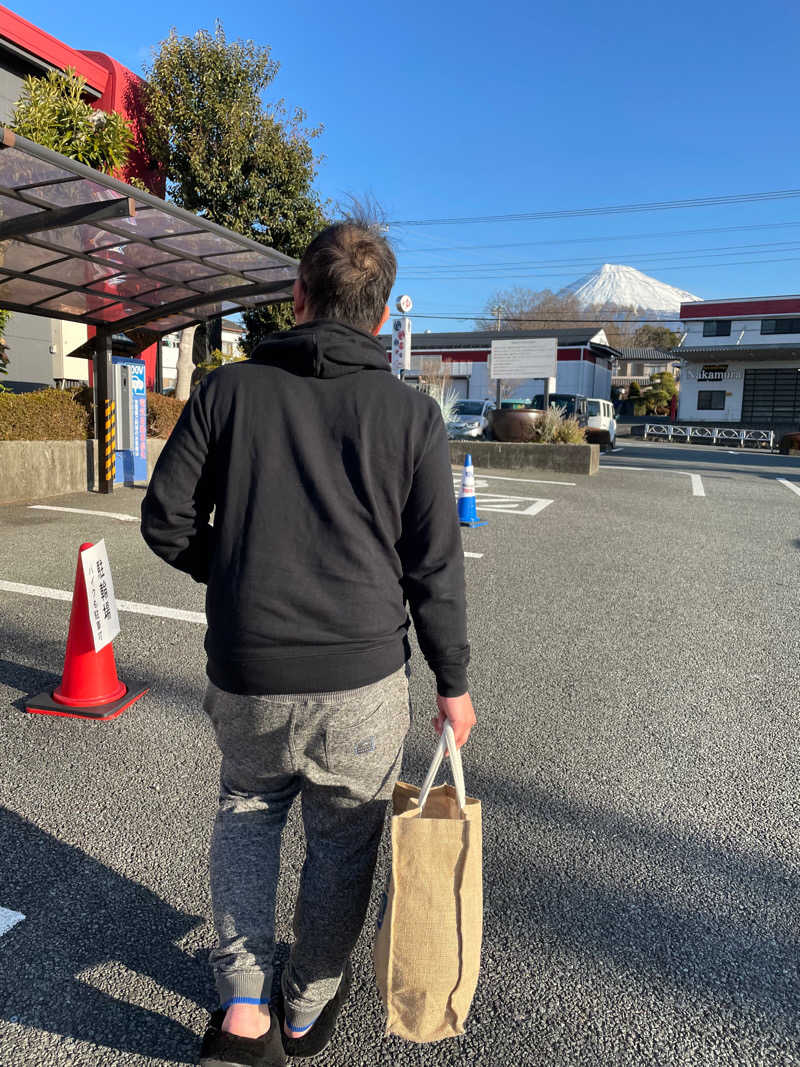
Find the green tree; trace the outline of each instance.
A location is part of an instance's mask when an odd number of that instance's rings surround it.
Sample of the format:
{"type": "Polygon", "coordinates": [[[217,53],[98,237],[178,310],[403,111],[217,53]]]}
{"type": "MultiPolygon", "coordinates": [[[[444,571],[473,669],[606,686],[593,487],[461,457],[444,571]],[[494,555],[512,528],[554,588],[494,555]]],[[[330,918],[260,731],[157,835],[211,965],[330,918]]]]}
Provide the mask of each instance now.
{"type": "Polygon", "coordinates": [[[645,395],[648,411],[654,414],[668,414],[671,398],[677,393],[677,386],[673,374],[668,371],[653,373],[650,377],[650,388],[645,395]]]}
{"type": "Polygon", "coordinates": [[[663,371],[650,375],[651,387],[665,392],[669,398],[677,393],[677,384],[673,374],[669,371],[663,371]]]}
{"type": "Polygon", "coordinates": [[[641,396],[641,389],[639,385],[636,381],[631,381],[628,392],[628,397],[637,397],[641,396]]]}
{"type": "Polygon", "coordinates": [[[131,126],[123,116],[92,108],[85,98],[87,81],[70,68],[63,72],[54,70],[42,77],[27,77],[13,113],[11,128],[17,133],[42,146],[72,158],[90,167],[109,174],[122,169],[134,147],[134,138],[131,126]]]}
{"type": "Polygon", "coordinates": [[[666,327],[652,324],[647,324],[640,327],[633,336],[633,347],[653,348],[663,351],[669,351],[676,347],[680,340],[680,334],[666,327]]]}
{"type": "MultiPolygon", "coordinates": [[[[121,115],[92,108],[85,98],[87,82],[73,68],[62,71],[51,71],[43,77],[27,77],[12,115],[11,128],[20,135],[42,146],[72,158],[99,171],[112,173],[123,169],[135,145],[135,141],[131,126],[121,115]]],[[[6,374],[9,360],[1,340],[10,313],[0,310],[0,373],[6,374]]]]}
{"type": "MultiPolygon", "coordinates": [[[[314,234],[325,224],[324,212],[313,186],[318,163],[311,144],[322,130],[305,128],[306,114],[300,109],[288,112],[282,99],[264,103],[263,96],[274,80],[280,65],[272,58],[270,48],[250,41],[228,41],[219,21],[212,32],[200,30],[190,37],[173,32],[161,43],[145,76],[144,100],[148,118],[146,136],[149,152],[166,176],[168,197],[184,208],[292,256],[300,256],[314,234]]],[[[293,325],[293,314],[289,305],[272,305],[244,313],[248,332],[243,345],[248,353],[266,333],[293,325]]],[[[191,373],[191,345],[182,338],[179,372],[185,370],[175,395],[186,389],[186,372],[191,373]]]]}

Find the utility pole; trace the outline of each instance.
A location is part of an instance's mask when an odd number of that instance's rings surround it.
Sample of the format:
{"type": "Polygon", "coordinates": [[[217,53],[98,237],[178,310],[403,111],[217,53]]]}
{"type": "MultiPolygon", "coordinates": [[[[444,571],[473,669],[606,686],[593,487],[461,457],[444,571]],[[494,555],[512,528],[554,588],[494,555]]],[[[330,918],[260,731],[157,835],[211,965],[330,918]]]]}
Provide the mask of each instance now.
{"type": "MultiPolygon", "coordinates": [[[[507,309],[501,304],[497,304],[490,308],[492,314],[496,315],[496,332],[500,332],[501,324],[501,318],[502,312],[507,309]]],[[[496,390],[495,407],[498,412],[501,408],[501,380],[498,378],[496,382],[496,390]]]]}

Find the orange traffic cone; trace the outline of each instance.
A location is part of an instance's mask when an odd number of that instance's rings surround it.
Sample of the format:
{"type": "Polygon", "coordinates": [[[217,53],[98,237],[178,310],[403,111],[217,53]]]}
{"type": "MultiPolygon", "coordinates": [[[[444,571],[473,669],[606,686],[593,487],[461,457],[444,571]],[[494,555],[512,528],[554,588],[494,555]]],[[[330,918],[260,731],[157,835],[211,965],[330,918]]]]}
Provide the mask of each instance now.
{"type": "Polygon", "coordinates": [[[60,685],[53,692],[47,691],[27,700],[25,705],[28,712],[102,720],[113,719],[147,692],[147,688],[132,690],[118,679],[111,641],[95,653],[81,554],[85,549],[92,547],[91,543],[83,543],[79,552],[63,673],[60,685]]]}

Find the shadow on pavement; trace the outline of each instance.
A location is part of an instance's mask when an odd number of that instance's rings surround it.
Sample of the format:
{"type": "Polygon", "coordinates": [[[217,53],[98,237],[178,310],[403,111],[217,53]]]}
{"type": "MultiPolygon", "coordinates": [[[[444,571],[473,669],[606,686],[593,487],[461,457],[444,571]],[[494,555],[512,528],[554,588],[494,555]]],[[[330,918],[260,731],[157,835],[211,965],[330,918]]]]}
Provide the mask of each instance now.
{"type": "MultiPolygon", "coordinates": [[[[800,913],[800,877],[789,861],[761,852],[755,831],[751,851],[719,832],[715,837],[680,830],[651,816],[573,798],[565,781],[559,792],[537,785],[537,771],[503,773],[503,759],[469,762],[468,791],[483,800],[485,832],[485,962],[471,1027],[452,1055],[492,1043],[500,1019],[546,1017],[569,1030],[597,1006],[596,982],[630,982],[634,1000],[655,1014],[668,1015],[679,1004],[707,1038],[722,1024],[728,1042],[773,1040],[788,1058],[800,1050],[800,938],[795,917],[800,913]],[[510,993],[496,960],[524,975],[510,993]],[[565,959],[583,964],[566,968],[565,959]]],[[[126,1003],[123,986],[112,995],[93,988],[77,976],[113,960],[193,1003],[211,1005],[213,998],[209,969],[174,944],[205,919],[179,912],[152,893],[12,813],[0,814],[0,855],[5,857],[0,905],[25,913],[26,920],[0,940],[0,1019],[20,1015],[24,1024],[119,1050],[179,1063],[191,1062],[198,1040],[189,1027],[147,1008],[126,1003]]],[[[54,674],[0,659],[0,681],[29,693],[50,684],[54,674]]],[[[428,735],[408,744],[402,778],[421,782],[431,755],[428,735]]],[[[168,685],[178,699],[197,706],[196,686],[152,672],[153,692],[168,685]]],[[[60,665],[64,650],[42,640],[37,661],[60,665]]],[[[398,1044],[392,1060],[371,1060],[372,1045],[361,1062],[412,1062],[412,1052],[398,1044]]],[[[639,1039],[651,1037],[652,1018],[641,1018],[639,1039]]],[[[533,1062],[553,1062],[541,1032],[541,1056],[533,1062]]],[[[469,1058],[441,1062],[481,1062],[482,1051],[469,1058]]],[[[288,947],[279,944],[276,963],[285,960],[288,947]]],[[[421,713],[418,681],[414,686],[418,717],[421,713]]]]}
{"type": "Polygon", "coordinates": [[[25,701],[26,697],[56,688],[61,680],[59,675],[5,659],[0,659],[0,684],[21,691],[24,695],[15,700],[10,702],[10,706],[25,712],[25,701]]]}
{"type": "MultiPolygon", "coordinates": [[[[0,940],[0,1017],[111,1049],[179,1063],[194,1063],[198,1039],[190,1029],[161,1014],[126,1002],[125,980],[114,983],[114,995],[100,991],[79,976],[105,963],[118,963],[191,1001],[210,1005],[212,996],[205,966],[181,951],[175,943],[204,920],[173,909],[145,887],[128,880],[73,846],[67,845],[7,809],[0,809],[0,855],[4,856],[1,905],[24,914],[26,918],[0,940]]],[[[113,983],[113,968],[109,969],[108,982],[113,983]]]]}
{"type": "MultiPolygon", "coordinates": [[[[21,692],[21,697],[9,702],[9,706],[26,713],[25,703],[27,698],[46,691],[51,691],[57,687],[61,680],[61,675],[7,659],[0,658],[0,686],[4,685],[21,692]]],[[[46,662],[55,663],[58,653],[56,644],[49,641],[46,662]]],[[[137,680],[131,678],[126,670],[124,680],[131,691],[137,689],[137,680]]],[[[63,650],[60,655],[60,662],[63,663],[63,650]]],[[[142,686],[149,684],[143,681],[142,686]]]]}
{"type": "MultiPolygon", "coordinates": [[[[489,943],[507,940],[511,922],[514,934],[525,940],[532,974],[543,977],[542,963],[565,948],[573,955],[610,964],[616,974],[633,971],[648,985],[653,984],[655,1000],[678,992],[693,1006],[700,1000],[724,1010],[755,1038],[771,1033],[789,1050],[800,1052],[800,935],[795,919],[800,912],[800,877],[791,864],[690,833],[684,834],[649,820],[582,803],[496,776],[489,767],[471,766],[467,792],[483,800],[485,835],[501,840],[503,881],[485,880],[485,939],[489,943]]],[[[423,773],[424,761],[413,760],[414,769],[404,769],[414,782],[423,773]]]]}

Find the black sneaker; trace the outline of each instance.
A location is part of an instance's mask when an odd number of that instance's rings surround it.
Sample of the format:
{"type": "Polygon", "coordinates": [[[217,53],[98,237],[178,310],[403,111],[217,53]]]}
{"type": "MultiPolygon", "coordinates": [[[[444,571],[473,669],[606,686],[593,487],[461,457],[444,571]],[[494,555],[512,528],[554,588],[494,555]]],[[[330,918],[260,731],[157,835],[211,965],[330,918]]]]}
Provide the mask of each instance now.
{"type": "Polygon", "coordinates": [[[304,1058],[315,1056],[325,1049],[332,1038],[338,1016],[349,995],[352,979],[352,966],[348,958],[338,990],[314,1022],[308,1032],[299,1038],[288,1037],[283,1028],[285,1017],[285,1008],[282,994],[277,1000],[276,1009],[280,1027],[280,1036],[286,1053],[289,1057],[304,1058]]]}
{"type": "Polygon", "coordinates": [[[225,1014],[225,1009],[220,1009],[212,1013],[202,1044],[199,1063],[201,1067],[285,1067],[286,1057],[281,1040],[281,1025],[274,1011],[270,1012],[271,1025],[269,1031],[261,1037],[253,1039],[237,1036],[221,1029],[225,1014]]]}

